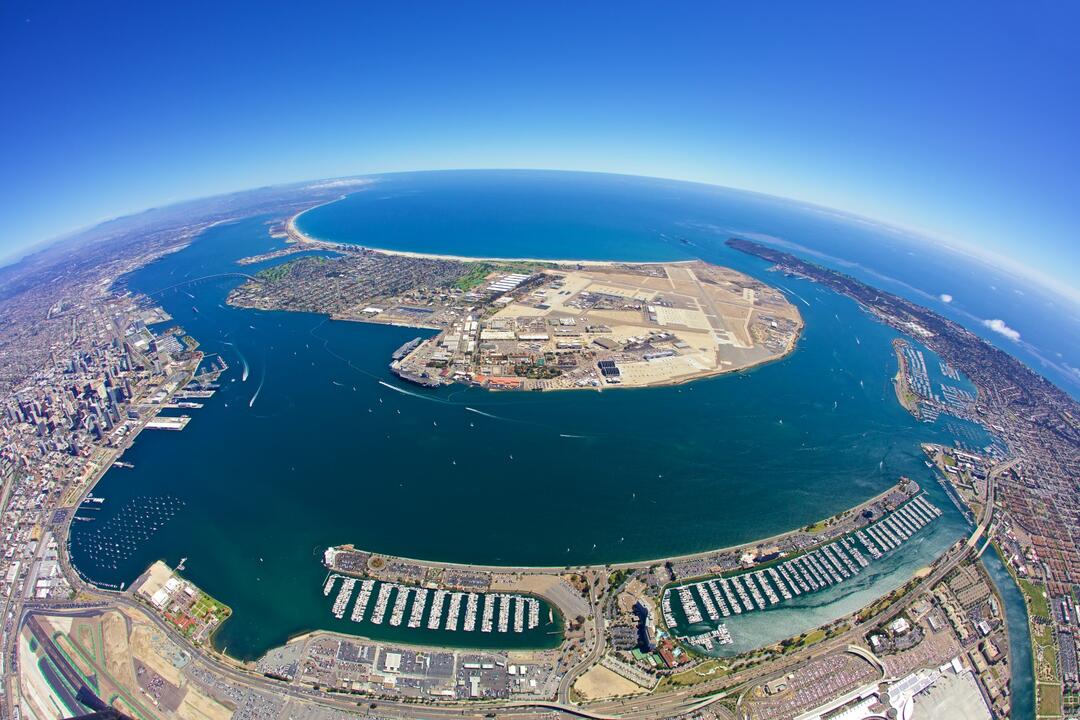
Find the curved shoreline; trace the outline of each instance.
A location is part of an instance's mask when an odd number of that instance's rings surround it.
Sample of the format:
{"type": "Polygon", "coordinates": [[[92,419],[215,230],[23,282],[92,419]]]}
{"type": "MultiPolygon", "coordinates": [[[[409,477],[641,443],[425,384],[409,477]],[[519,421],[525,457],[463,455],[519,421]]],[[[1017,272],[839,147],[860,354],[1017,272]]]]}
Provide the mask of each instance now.
{"type": "Polygon", "coordinates": [[[311,207],[296,213],[287,220],[285,227],[289,242],[308,244],[320,247],[331,246],[335,247],[348,246],[383,254],[414,258],[463,262],[523,262],[564,266],[570,265],[585,266],[607,266],[620,264],[631,265],[658,265],[689,264],[697,261],[692,259],[663,261],[602,260],[560,259],[515,257],[481,257],[425,252],[399,250],[376,247],[354,242],[328,240],[310,235],[298,228],[297,221],[303,214],[342,200],[349,196],[342,197],[311,207]]]}
{"type": "MultiPolygon", "coordinates": [[[[815,544],[825,542],[827,542],[827,536],[831,531],[835,532],[837,527],[841,527],[849,521],[849,515],[853,513],[857,513],[859,507],[865,507],[866,503],[872,503],[883,495],[887,497],[889,490],[887,490],[878,496],[847,509],[840,510],[837,514],[830,516],[830,519],[839,517],[841,522],[822,528],[824,521],[820,521],[781,533],[759,540],[712,551],[704,551],[678,556],[673,556],[666,559],[669,561],[677,561],[690,559],[703,556],[707,557],[711,554],[718,554],[722,552],[729,552],[738,551],[738,549],[751,547],[755,545],[761,546],[765,546],[782,538],[796,535],[800,533],[807,534],[815,544]]],[[[221,624],[214,631],[210,637],[210,642],[206,645],[209,649],[206,655],[215,655],[215,660],[218,656],[224,663],[240,668],[240,663],[231,656],[227,654],[228,647],[218,649],[213,638],[220,630],[224,623],[221,624]]],[[[301,632],[299,637],[314,636],[322,634],[339,636],[343,638],[359,638],[368,640],[372,642],[387,644],[391,642],[386,640],[377,640],[364,635],[354,634],[345,632],[316,629],[301,632]]],[[[592,568],[598,571],[601,569],[614,569],[634,566],[640,563],[651,564],[664,562],[664,559],[651,561],[631,561],[627,563],[617,563],[610,565],[589,565],[577,566],[581,568],[592,568]]],[[[488,566],[466,565],[455,563],[427,563],[430,565],[452,565],[456,567],[471,568],[496,571],[508,569],[504,566],[488,566]]],[[[567,674],[571,681],[589,667],[586,661],[577,666],[573,666],[567,674]]],[[[125,602],[127,593],[115,591],[101,590],[102,594],[108,593],[109,598],[115,596],[117,602],[121,604],[125,602]]],[[[596,613],[597,618],[596,625],[600,633],[600,645],[603,645],[605,621],[601,618],[601,612],[596,613]]],[[[656,696],[663,697],[670,697],[674,694],[670,686],[662,688],[656,692],[656,696]]],[[[541,571],[547,569],[555,571],[560,571],[560,567],[548,566],[547,568],[543,567],[535,568],[523,568],[524,570],[541,571]]],[[[422,645],[417,644],[407,641],[393,641],[392,644],[396,645],[417,646],[422,647],[422,645]]],[[[476,709],[479,707],[486,707],[470,703],[461,703],[459,707],[476,709]]],[[[94,481],[95,484],[107,471],[113,465],[109,464],[103,468],[101,472],[94,481]]],[[[640,700],[646,703],[651,703],[654,697],[647,694],[640,700]]],[[[334,696],[335,690],[327,687],[324,691],[329,698],[334,696]]],[[[65,532],[69,531],[72,525],[70,517],[64,525],[65,532]]],[[[948,552],[946,555],[940,557],[932,563],[930,567],[936,567],[939,562],[941,562],[941,557],[948,557],[948,552]]],[[[509,707],[509,704],[498,704],[492,703],[491,707],[509,707]]],[[[565,573],[574,572],[570,565],[566,569],[561,571],[565,573]]],[[[914,576],[920,580],[923,576],[921,571],[914,576]]],[[[809,651],[808,658],[813,658],[815,650],[809,651]]],[[[605,606],[602,602],[595,607],[602,610],[605,606]]],[[[394,251],[374,251],[377,252],[385,252],[388,254],[395,254],[394,251]]],[[[541,261],[539,260],[535,262],[541,263],[558,262],[556,261],[541,261]]],[[[64,554],[63,543],[61,545],[60,555],[64,554]]],[[[855,642],[859,642],[856,634],[852,636],[855,642]]],[[[764,560],[761,565],[763,567],[770,563],[764,560]]],[[[409,699],[401,700],[402,704],[409,703],[409,699]]],[[[290,636],[290,639],[286,641],[286,644],[293,640],[295,636],[290,636]]],[[[694,693],[696,690],[686,690],[687,693],[694,693]]],[[[560,694],[556,697],[561,699],[562,693],[560,688],[560,694]]],[[[918,488],[918,483],[913,481],[917,490],[918,488]]],[[[146,611],[146,608],[141,608],[140,612],[146,611]]],[[[895,490],[897,486],[895,485],[890,489],[895,490]]],[[[1012,656],[1010,653],[1009,658],[1011,663],[1012,656]]],[[[429,257],[425,255],[417,254],[423,257],[429,257]]],[[[435,255],[434,257],[449,257],[435,255]]],[[[463,709],[461,712],[463,714],[467,711],[463,709]]],[[[690,382],[693,381],[689,379],[684,382],[690,382]]],[[[1009,569],[1007,563],[1005,566],[1007,570],[1009,569]]],[[[907,588],[908,584],[901,587],[907,588]]],[[[605,601],[610,605],[610,600],[605,601]]],[[[588,706],[588,701],[583,701],[588,706]]],[[[663,587],[660,594],[663,595],[663,587]]],[[[188,647],[185,643],[182,647],[188,647]]],[[[491,650],[497,650],[497,648],[491,648],[491,650]]],[[[993,504],[990,502],[991,510],[993,504]]],[[[664,588],[669,587],[664,584],[664,588]]],[[[200,652],[196,648],[196,653],[200,652]]],[[[691,695],[691,697],[696,697],[696,695],[691,695]]],[[[499,260],[492,259],[494,262],[499,260]]],[[[933,487],[932,483],[928,486],[933,487]]],[[[451,705],[448,701],[447,706],[451,705]]],[[[152,615],[152,612],[146,613],[152,615]]],[[[92,490],[92,486],[88,490],[92,490]]],[[[615,595],[612,591],[611,595],[615,595]]],[[[1008,636],[1006,632],[1006,640],[1008,636]]],[[[359,705],[363,703],[355,703],[359,705]]],[[[74,568],[78,572],[77,568],[74,568]]]]}
{"type": "MultiPolygon", "coordinates": [[[[816,527],[847,514],[856,514],[874,504],[882,501],[895,492],[906,492],[912,497],[923,489],[917,481],[904,477],[878,494],[859,503],[809,525],[790,529],[773,535],[736,544],[678,555],[632,561],[559,566],[495,565],[418,559],[371,551],[352,549],[357,552],[370,552],[371,555],[410,563],[429,568],[464,570],[499,573],[511,573],[515,572],[538,574],[576,572],[595,570],[625,570],[642,569],[669,562],[683,562],[709,558],[718,554],[750,549],[765,544],[774,543],[797,533],[816,534],[811,530],[804,529],[816,527]]],[[[348,575],[356,572],[335,568],[328,568],[335,572],[348,575]]],[[[337,545],[334,549],[352,547],[351,545],[337,545]]]]}
{"type": "MultiPolygon", "coordinates": [[[[851,507],[841,509],[824,520],[782,531],[764,538],[752,538],[741,543],[693,552],[650,559],[608,563],[597,563],[567,566],[534,566],[480,565],[473,563],[452,563],[418,560],[411,561],[422,565],[486,571],[495,573],[560,574],[570,571],[593,572],[643,568],[668,562],[683,562],[770,544],[801,532],[810,534],[806,528],[817,528],[827,521],[842,515],[857,513],[861,509],[881,500],[897,490],[899,484],[894,484],[878,494],[851,507]]],[[[587,265],[591,266],[691,264],[698,261],[692,259],[672,262],[655,261],[647,262],[608,260],[575,261],[571,260],[519,259],[525,261],[551,265],[587,265]]],[[[449,259],[465,262],[513,262],[512,258],[479,258],[376,249],[345,242],[348,246],[385,254],[412,257],[449,259]]],[[[310,237],[297,228],[295,222],[305,210],[289,218],[287,224],[290,240],[318,247],[342,245],[310,237]]],[[[130,586],[126,589],[104,587],[84,576],[67,557],[70,567],[84,584],[105,595],[116,597],[130,596],[130,586]]],[[[565,620],[567,616],[559,602],[547,594],[535,590],[525,593],[546,600],[565,620]]],[[[216,638],[219,627],[210,639],[209,647],[226,659],[239,661],[228,653],[228,647],[218,647],[216,638]]],[[[317,626],[301,631],[301,634],[335,632],[317,626]]],[[[85,490],[88,494],[111,466],[111,462],[85,490]]],[[[782,359],[795,350],[796,341],[774,360],[782,359]]],[[[70,534],[71,519],[65,525],[65,535],[70,534]]],[[[351,633],[342,633],[351,637],[367,637],[351,633]]],[[[398,640],[399,644],[412,645],[416,643],[398,640]]],[[[679,384],[703,378],[688,378],[679,384]]],[[[388,641],[368,638],[376,642],[388,641]]],[[[469,645],[470,649],[481,647],[469,645]]]]}
{"type": "MultiPolygon", "coordinates": [[[[302,214],[348,197],[343,196],[334,200],[299,211],[288,217],[283,224],[286,240],[297,253],[303,248],[341,252],[352,250],[386,256],[473,264],[526,263],[543,267],[547,270],[587,272],[589,268],[617,269],[621,267],[632,268],[636,266],[691,266],[710,263],[697,258],[668,261],[550,259],[527,257],[515,257],[473,256],[377,248],[355,242],[325,240],[311,235],[299,228],[298,223],[302,214]]],[[[477,380],[476,383],[490,390],[539,390],[546,391],[624,389],[634,389],[675,386],[732,373],[741,372],[783,360],[793,354],[803,333],[805,322],[797,307],[792,304],[795,326],[792,336],[787,339],[782,350],[751,361],[747,364],[734,366],[729,362],[718,362],[715,367],[681,374],[642,379],[629,383],[543,386],[535,386],[523,378],[519,387],[489,386],[487,380],[477,380]]],[[[331,319],[383,324],[386,320],[352,315],[347,317],[330,314],[331,319]]],[[[738,275],[776,291],[777,287],[739,271],[738,275]]],[[[457,379],[452,382],[439,382],[439,384],[474,383],[471,375],[465,380],[457,379]]],[[[752,299],[751,306],[745,322],[749,335],[749,323],[754,311],[752,299]]],[[[257,304],[234,303],[230,295],[229,303],[242,307],[262,307],[257,304]]],[[[407,381],[413,379],[408,372],[394,372],[407,381]]],[[[394,322],[398,324],[425,327],[419,324],[394,322]]],[[[697,303],[703,307],[703,298],[697,298],[697,303]]],[[[788,298],[780,293],[786,303],[790,305],[788,298]]]]}

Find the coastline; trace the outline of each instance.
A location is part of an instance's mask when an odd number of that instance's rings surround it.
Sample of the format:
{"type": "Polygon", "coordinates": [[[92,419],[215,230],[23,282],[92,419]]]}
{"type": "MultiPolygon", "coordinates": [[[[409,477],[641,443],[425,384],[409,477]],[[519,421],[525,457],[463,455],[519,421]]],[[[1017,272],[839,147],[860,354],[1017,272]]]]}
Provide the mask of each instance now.
{"type": "MultiPolygon", "coordinates": [[[[641,266],[692,265],[706,262],[698,258],[668,261],[642,261],[555,259],[516,257],[473,256],[387,249],[349,242],[336,242],[315,237],[298,228],[298,220],[304,213],[348,197],[342,197],[297,212],[288,217],[283,225],[288,247],[298,248],[289,254],[302,251],[300,247],[340,252],[347,248],[388,256],[465,263],[530,263],[557,270],[595,268],[612,268],[641,266]]],[[[805,320],[795,307],[796,325],[794,335],[788,341],[782,352],[736,367],[721,365],[713,369],[684,375],[632,383],[621,383],[604,386],[560,387],[531,387],[509,388],[488,386],[486,382],[476,384],[488,390],[523,390],[552,392],[566,390],[588,390],[662,388],[682,385],[697,381],[745,371],[784,360],[794,353],[805,328],[805,320]]],[[[332,320],[401,326],[445,332],[445,328],[399,319],[388,322],[377,317],[345,316],[339,313],[331,313],[326,316],[332,320]]],[[[236,303],[231,295],[226,303],[237,307],[256,308],[261,306],[236,303]]]]}
{"type": "MultiPolygon", "coordinates": [[[[641,569],[669,562],[682,562],[708,558],[715,555],[753,548],[760,545],[777,542],[795,533],[804,532],[805,527],[816,527],[847,513],[856,513],[886,498],[895,492],[900,492],[905,484],[915,486],[910,492],[911,497],[917,494],[923,489],[917,481],[906,478],[900,480],[876,495],[810,525],[791,529],[762,538],[747,541],[743,543],[684,554],[624,562],[558,566],[512,566],[428,560],[372,552],[373,556],[389,558],[432,568],[493,572],[558,573],[594,570],[624,570],[641,569]]],[[[349,575],[355,572],[331,567],[333,572],[349,575]]],[[[334,548],[353,547],[349,545],[339,545],[334,548]]],[[[820,534],[805,531],[813,535],[820,534]]]]}
{"type": "MultiPolygon", "coordinates": [[[[821,525],[826,521],[822,521],[777,534],[770,537],[724,548],[709,551],[709,550],[678,556],[674,556],[666,559],[675,561],[697,557],[705,557],[715,553],[736,551],[740,548],[748,548],[757,545],[764,545],[795,534],[801,532],[809,533],[815,542],[823,541],[830,528],[836,528],[835,524],[830,525],[822,530],[821,525]],[[814,532],[808,529],[815,528],[814,532]]],[[[298,635],[290,635],[284,644],[288,645],[298,638],[317,637],[321,635],[335,636],[345,639],[354,638],[358,638],[376,643],[399,645],[411,647],[444,647],[442,646],[428,646],[418,643],[414,643],[407,641],[395,641],[379,640],[363,635],[346,632],[344,633],[338,631],[319,629],[316,625],[316,628],[307,630],[300,631],[298,635]]],[[[227,646],[223,648],[217,648],[214,638],[224,625],[224,622],[216,628],[211,636],[211,640],[202,651],[196,650],[199,655],[200,659],[206,655],[213,655],[215,659],[232,667],[251,671],[249,662],[243,661],[228,654],[229,650],[227,646]]],[[[133,599],[127,591],[108,590],[104,588],[96,587],[83,577],[84,592],[92,597],[95,595],[104,595],[108,592],[107,598],[114,598],[118,607],[122,610],[131,603],[125,602],[133,599]]],[[[627,563],[618,563],[611,565],[583,565],[574,567],[590,569],[597,571],[604,569],[615,569],[628,566],[632,567],[640,563],[643,563],[642,567],[651,564],[656,564],[664,562],[664,558],[659,560],[645,561],[630,561],[627,563]]],[[[863,501],[860,505],[855,505],[848,509],[839,511],[837,514],[830,516],[829,520],[839,517],[843,519],[846,514],[856,512],[859,507],[865,507],[867,503],[873,502],[882,496],[887,496],[890,491],[896,489],[897,485],[895,485],[891,488],[886,490],[878,496],[869,500],[863,501]]],[[[543,566],[532,568],[525,566],[522,570],[531,571],[535,574],[547,569],[564,573],[573,572],[573,568],[568,566],[565,570],[554,566],[543,566]]],[[[475,565],[452,563],[437,563],[438,565],[452,565],[458,567],[488,569],[498,571],[506,568],[496,565],[489,566],[481,565],[479,566],[475,565]]],[[[93,480],[91,487],[87,490],[92,490],[94,483],[95,485],[113,464],[110,462],[99,468],[92,474],[93,480]]],[[[662,697],[666,695],[670,697],[671,686],[661,686],[662,689],[657,692],[658,696],[662,697]]],[[[144,612],[151,615],[153,614],[152,610],[148,610],[144,603],[141,603],[144,607],[139,608],[139,612],[144,612]]],[[[792,345],[784,355],[780,356],[781,358],[792,352],[797,341],[797,337],[792,345]]],[[[325,692],[332,697],[336,691],[332,688],[325,688],[325,692]]],[[[602,618],[597,621],[597,627],[603,628],[605,622],[602,618]]],[[[934,567],[942,560],[939,556],[930,567],[934,567]]],[[[60,543],[61,547],[60,552],[62,558],[65,551],[64,544],[60,543]]],[[[922,570],[915,574],[916,579],[922,579],[922,570]]],[[[64,526],[65,534],[70,527],[70,520],[64,526]]],[[[690,378],[675,384],[681,384],[681,382],[689,382],[697,378],[690,378]]],[[[649,702],[653,699],[646,695],[644,701],[649,702]]],[[[768,561],[761,563],[761,567],[768,566],[768,561]]],[[[332,319],[338,319],[350,321],[350,318],[331,318],[332,319]]],[[[912,481],[915,485],[918,491],[919,482],[912,481]]],[[[891,597],[900,590],[892,592],[888,597],[891,597]]],[[[909,587],[908,583],[900,588],[903,589],[909,587]]],[[[597,611],[596,615],[599,619],[601,614],[597,611]]],[[[402,703],[407,703],[411,700],[405,699],[402,703]]],[[[394,254],[393,251],[387,251],[387,254],[394,254]]],[[[597,605],[598,609],[603,608],[603,605],[597,605]]],[[[813,658],[813,651],[808,656],[813,658]]],[[[579,673],[576,666],[573,670],[579,673]]],[[[471,707],[484,707],[480,706],[471,705],[471,707]]],[[[651,387],[649,384],[641,387],[651,387]]],[[[572,680],[575,674],[570,674],[572,680]]],[[[470,707],[470,705],[463,705],[463,707],[470,707]]],[[[491,650],[497,650],[497,648],[491,648],[491,650]]],[[[548,261],[536,261],[539,262],[550,262],[548,261]]],[[[1009,569],[1006,563],[1006,570],[1009,569]]],[[[132,582],[132,587],[136,584],[132,582]]],[[[581,665],[582,669],[586,666],[581,665]]],[[[433,565],[436,563],[427,563],[433,565]]],[[[462,710],[463,713],[467,711],[462,710]]]]}
{"type": "MultiPolygon", "coordinates": [[[[128,448],[132,447],[136,439],[146,428],[147,423],[157,417],[163,407],[159,405],[152,414],[144,417],[137,430],[126,437],[124,446],[110,450],[107,462],[103,462],[89,477],[81,489],[77,486],[78,492],[72,496],[71,506],[76,508],[82,505],[91,494],[117,460],[121,459],[128,448]]],[[[67,569],[87,585],[98,591],[123,595],[127,593],[137,579],[123,589],[100,584],[86,577],[70,558],[70,538],[71,526],[75,519],[72,512],[60,526],[60,531],[56,536],[58,548],[57,557],[61,571],[67,569]]],[[[197,357],[192,369],[178,388],[182,388],[193,380],[205,356],[201,351],[196,351],[197,357]]],[[[169,400],[173,399],[170,393],[169,400]]],[[[72,583],[73,588],[78,586],[72,583]]]]}
{"type": "Polygon", "coordinates": [[[620,265],[669,265],[694,263],[698,260],[646,261],[594,260],[532,258],[522,257],[479,257],[389,249],[348,242],[335,242],[311,236],[299,229],[296,223],[300,215],[340,200],[344,197],[308,208],[293,215],[287,220],[285,227],[289,242],[308,244],[325,249],[329,249],[347,245],[360,249],[382,254],[422,259],[443,260],[470,263],[493,262],[522,262],[544,264],[555,266],[579,266],[598,267],[620,265]]]}

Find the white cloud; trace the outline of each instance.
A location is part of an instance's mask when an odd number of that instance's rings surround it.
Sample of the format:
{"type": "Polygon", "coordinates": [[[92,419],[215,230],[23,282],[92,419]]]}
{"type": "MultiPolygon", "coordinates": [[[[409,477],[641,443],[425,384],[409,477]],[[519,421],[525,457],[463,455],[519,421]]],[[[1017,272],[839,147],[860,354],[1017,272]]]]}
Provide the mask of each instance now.
{"type": "Polygon", "coordinates": [[[953,300],[953,296],[949,294],[941,294],[939,297],[942,302],[947,303],[951,303],[953,300]]]}
{"type": "Polygon", "coordinates": [[[1002,319],[986,319],[982,321],[983,325],[991,330],[1000,334],[1015,342],[1020,340],[1020,333],[1009,327],[1002,319]]]}
{"type": "Polygon", "coordinates": [[[329,189],[341,187],[353,187],[373,184],[376,180],[369,178],[345,178],[322,181],[314,183],[308,186],[309,189],[329,189]]]}

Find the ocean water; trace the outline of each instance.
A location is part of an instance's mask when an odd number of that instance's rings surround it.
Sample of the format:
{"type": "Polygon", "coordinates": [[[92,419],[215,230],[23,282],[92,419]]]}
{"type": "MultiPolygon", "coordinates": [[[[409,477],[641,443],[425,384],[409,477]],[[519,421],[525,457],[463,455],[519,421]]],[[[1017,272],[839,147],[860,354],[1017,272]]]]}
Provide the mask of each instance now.
{"type": "Polygon", "coordinates": [[[659,179],[584,173],[520,171],[459,171],[380,176],[375,187],[301,216],[300,227],[313,235],[379,247],[449,253],[556,258],[659,260],[706,256],[729,261],[731,252],[720,246],[732,233],[773,244],[936,310],[1029,364],[1075,397],[1080,397],[1080,307],[1030,280],[971,259],[943,243],[929,243],[900,230],[822,208],[725,188],[659,179]],[[1020,334],[1016,341],[989,329],[983,322],[997,319],[1020,334]],[[474,213],[476,196],[484,196],[484,214],[474,213]]]}
{"type": "MultiPolygon", "coordinates": [[[[897,333],[876,322],[851,301],[806,281],[769,272],[765,263],[722,246],[723,236],[703,225],[736,224],[722,204],[707,214],[707,198],[695,197],[696,213],[686,213],[684,189],[661,191],[614,177],[599,196],[546,178],[436,175],[394,178],[303,216],[302,227],[316,235],[378,246],[482,255],[660,260],[694,257],[729,265],[783,288],[804,314],[806,330],[790,357],[752,370],[672,388],[516,394],[453,387],[434,391],[405,386],[388,372],[389,355],[399,344],[429,331],[332,321],[312,314],[240,310],[223,304],[230,288],[241,281],[235,259],[281,246],[267,235],[267,218],[250,218],[211,229],[184,250],[161,259],[124,279],[131,289],[153,295],[203,346],[230,363],[219,392],[196,411],[184,432],[146,431],[125,456],[135,469],[110,469],[94,493],[106,499],[92,521],[72,524],[72,558],[83,575],[102,584],[129,583],[155,559],[187,560],[187,576],[235,610],[214,641],[239,658],[252,658],[296,633],[320,627],[411,642],[477,642],[459,632],[457,638],[335,621],[322,591],[321,553],[327,545],[344,543],[403,556],[464,562],[558,566],[658,558],[750,541],[822,519],[880,492],[903,475],[918,480],[945,514],[917,545],[851,594],[824,599],[811,611],[776,616],[772,631],[792,635],[850,611],[850,604],[889,591],[965,531],[964,522],[924,465],[919,442],[953,440],[947,425],[918,423],[898,405],[890,383],[897,367],[890,343],[897,333]],[[143,498],[164,496],[183,504],[147,538],[105,560],[96,529],[143,498]]],[[[561,619],[535,633],[489,640],[493,644],[554,645],[561,619]]],[[[767,217],[770,208],[754,205],[742,212],[767,217]]],[[[793,218],[783,231],[799,240],[793,218]]]]}

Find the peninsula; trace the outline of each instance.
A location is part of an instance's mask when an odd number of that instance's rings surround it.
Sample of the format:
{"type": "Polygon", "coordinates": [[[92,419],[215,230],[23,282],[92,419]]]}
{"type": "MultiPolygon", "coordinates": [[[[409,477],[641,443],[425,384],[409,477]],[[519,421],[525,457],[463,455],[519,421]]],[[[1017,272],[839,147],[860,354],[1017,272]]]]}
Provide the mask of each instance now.
{"type": "MultiPolygon", "coordinates": [[[[195,399],[224,403],[233,377],[214,350],[209,298],[197,284],[245,278],[229,299],[236,306],[313,311],[344,319],[432,329],[399,351],[395,371],[439,384],[508,378],[510,387],[552,389],[592,371],[597,387],[674,383],[767,362],[794,348],[803,320],[773,287],[707,263],[616,263],[478,259],[387,252],[317,241],[248,246],[250,277],[232,270],[232,254],[207,274],[140,287],[120,280],[134,269],[194,243],[203,231],[235,217],[260,216],[250,227],[283,238],[296,209],[328,199],[322,188],[217,205],[179,227],[135,228],[98,245],[80,246],[76,267],[64,257],[37,258],[4,286],[0,346],[17,349],[0,363],[7,390],[0,510],[9,535],[3,544],[6,607],[0,670],[4,717],[49,717],[107,707],[142,718],[344,717],[413,718],[512,716],[663,718],[832,717],[849,710],[901,715],[945,696],[965,705],[964,717],[1016,717],[1025,708],[1021,667],[1035,661],[1037,706],[1045,717],[1071,707],[1076,675],[1075,534],[1076,404],[1029,369],[932,311],[796,257],[740,240],[729,244],[858,301],[869,314],[897,330],[897,394],[921,420],[947,414],[987,426],[999,442],[973,450],[927,445],[927,457],[947,493],[906,480],[823,521],[742,545],[644,562],[537,568],[433,562],[341,545],[310,555],[312,591],[329,629],[315,629],[247,661],[213,640],[215,631],[251,611],[193,565],[156,563],[134,582],[112,587],[92,584],[72,563],[70,537],[75,518],[101,514],[97,485],[108,466],[139,473],[122,453],[161,410],[196,408],[195,399]],[[862,588],[944,529],[947,497],[961,506],[973,526],[888,593],[787,628],[779,619],[862,588]],[[929,384],[923,350],[934,350],[947,377],[964,373],[974,386],[948,394],[929,384]],[[632,368],[691,362],[695,374],[641,379],[632,368]],[[1020,586],[1000,584],[979,559],[996,561],[995,547],[1020,586]],[[489,348],[508,350],[506,362],[485,373],[474,356],[489,348]],[[1030,622],[1015,624],[1009,591],[1027,600],[1030,622]],[[540,377],[564,355],[577,358],[577,369],[540,377]],[[600,369],[607,360],[619,371],[615,384],[600,369]]],[[[138,506],[146,528],[157,528],[177,507],[174,498],[160,496],[138,506]]],[[[267,555],[248,559],[258,580],[267,555]]],[[[136,528],[124,542],[142,542],[150,531],[136,528]]],[[[101,558],[115,563],[114,542],[101,558]]]]}
{"type": "Polygon", "coordinates": [[[543,390],[671,385],[743,369],[781,358],[793,350],[804,323],[799,313],[780,291],[737,271],[704,262],[628,263],[522,259],[479,259],[377,250],[350,244],[327,243],[300,235],[290,220],[288,236],[299,243],[290,248],[323,251],[262,270],[232,291],[227,302],[238,307],[323,313],[339,319],[437,329],[438,335],[406,344],[394,354],[391,368],[400,378],[429,387],[461,383],[496,389],[543,390]]]}

